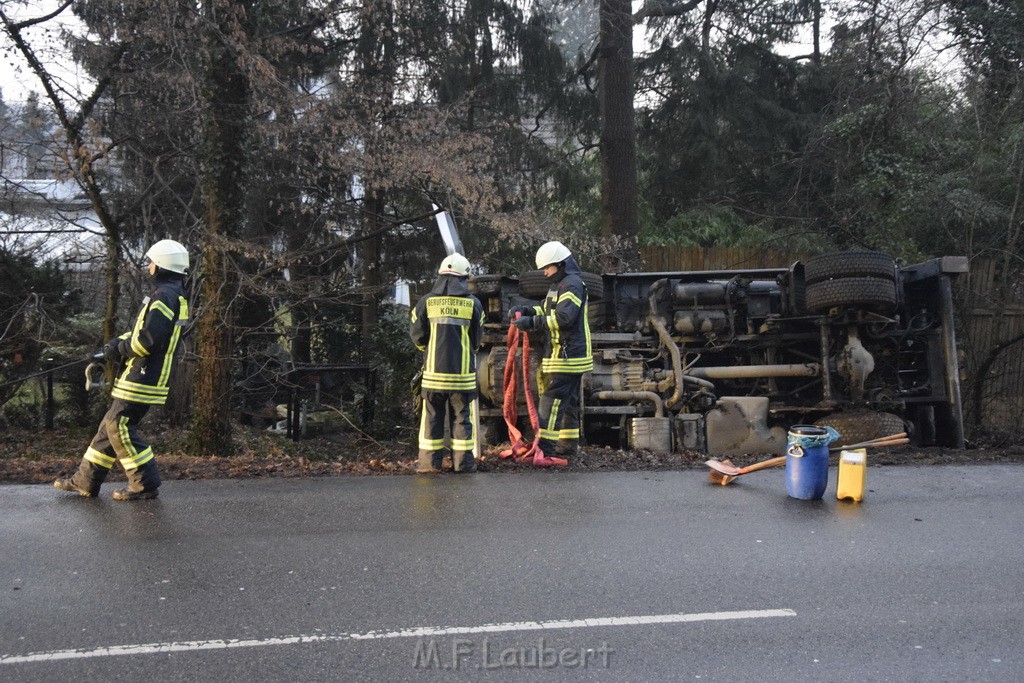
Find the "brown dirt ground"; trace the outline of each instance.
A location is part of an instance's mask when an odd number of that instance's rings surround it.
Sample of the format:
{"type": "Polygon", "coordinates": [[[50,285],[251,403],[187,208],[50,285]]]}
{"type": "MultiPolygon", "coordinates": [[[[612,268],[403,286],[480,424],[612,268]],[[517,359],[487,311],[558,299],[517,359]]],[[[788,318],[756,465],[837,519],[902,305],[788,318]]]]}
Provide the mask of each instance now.
{"type": "MultiPolygon", "coordinates": [[[[236,426],[234,437],[238,446],[237,453],[229,457],[192,457],[184,453],[185,431],[153,425],[149,430],[142,429],[155,448],[163,479],[169,480],[412,474],[415,469],[416,451],[412,438],[397,441],[381,441],[345,434],[321,435],[296,442],[249,427],[236,426]]],[[[0,434],[0,483],[48,483],[59,477],[73,473],[92,434],[92,428],[59,428],[49,431],[7,431],[0,434]]],[[[873,465],[916,465],[1024,462],[1024,441],[989,438],[986,443],[972,443],[967,450],[904,447],[869,450],[869,463],[873,465]]],[[[706,455],[694,452],[664,454],[585,446],[568,467],[550,471],[617,471],[705,469],[706,455]]],[[[520,472],[535,469],[530,465],[501,459],[498,455],[502,445],[485,449],[485,459],[478,464],[481,472],[520,472]]],[[[731,458],[738,467],[758,461],[765,456],[731,458]]],[[[124,479],[119,467],[114,468],[110,480],[124,479]]]]}

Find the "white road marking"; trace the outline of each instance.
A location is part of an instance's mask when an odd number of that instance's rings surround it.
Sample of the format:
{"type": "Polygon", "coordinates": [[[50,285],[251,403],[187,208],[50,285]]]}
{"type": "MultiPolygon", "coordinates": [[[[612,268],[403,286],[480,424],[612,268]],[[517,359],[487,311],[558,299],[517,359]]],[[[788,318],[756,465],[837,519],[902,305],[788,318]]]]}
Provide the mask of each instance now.
{"type": "Polygon", "coordinates": [[[468,626],[440,627],[418,627],[399,630],[327,635],[302,635],[274,638],[239,640],[232,639],[108,646],[89,650],[81,649],[60,650],[19,655],[0,655],[0,664],[33,663],[115,656],[181,652],[349,641],[508,632],[685,623],[691,622],[785,617],[797,615],[792,609],[761,610],[593,618],[570,620],[514,622],[468,626]]]}

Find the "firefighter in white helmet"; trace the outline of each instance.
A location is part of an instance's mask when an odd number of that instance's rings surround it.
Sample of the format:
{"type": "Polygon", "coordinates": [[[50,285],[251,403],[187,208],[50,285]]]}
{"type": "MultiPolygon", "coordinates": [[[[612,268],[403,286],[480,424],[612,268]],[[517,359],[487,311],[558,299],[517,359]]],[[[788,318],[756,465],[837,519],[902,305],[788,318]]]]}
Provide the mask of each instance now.
{"type": "Polygon", "coordinates": [[[161,481],[152,448],[138,433],[137,426],[152,406],[165,404],[179,343],[190,313],[183,282],[190,263],[188,253],[184,246],[173,240],[165,239],[157,242],[146,252],[148,272],[156,286],[144,300],[130,331],[112,339],[92,358],[112,362],[120,366],[111,393],[113,400],[82,460],[78,470],[72,477],[54,481],[55,488],[89,497],[98,496],[101,485],[114,464],[119,462],[127,474],[128,486],[114,491],[113,499],[124,501],[156,498],[161,481]]]}
{"type": "Polygon", "coordinates": [[[473,453],[476,438],[473,411],[477,394],[476,353],[480,345],[484,319],[484,311],[481,302],[468,291],[470,263],[462,254],[454,253],[445,258],[438,269],[439,275],[431,292],[422,297],[411,313],[410,335],[417,348],[425,352],[421,389],[422,411],[418,440],[419,455],[417,473],[436,473],[442,471],[444,457],[446,418],[451,437],[452,469],[456,472],[472,472],[477,469],[473,453]]]}
{"type": "Polygon", "coordinates": [[[536,264],[552,284],[541,306],[516,306],[511,311],[512,323],[522,330],[539,330],[545,333],[547,342],[541,365],[542,394],[539,401],[540,433],[539,445],[546,458],[555,456],[571,457],[577,453],[580,434],[580,417],[579,394],[583,375],[593,370],[591,339],[588,318],[588,293],[578,265],[568,248],[559,241],[550,241],[541,246],[536,253],[536,264]]]}

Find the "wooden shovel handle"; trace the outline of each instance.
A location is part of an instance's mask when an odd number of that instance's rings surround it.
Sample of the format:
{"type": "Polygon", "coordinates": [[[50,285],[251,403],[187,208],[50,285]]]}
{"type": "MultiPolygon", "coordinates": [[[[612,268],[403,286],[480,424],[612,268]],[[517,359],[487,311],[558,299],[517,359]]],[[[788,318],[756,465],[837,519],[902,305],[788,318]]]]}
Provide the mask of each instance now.
{"type": "Polygon", "coordinates": [[[881,445],[902,445],[889,443],[896,440],[904,440],[900,443],[908,443],[908,434],[904,432],[885,436],[858,443],[832,447],[829,449],[832,451],[857,448],[878,446],[881,445]]]}
{"type": "Polygon", "coordinates": [[[739,469],[739,474],[744,474],[760,470],[784,465],[786,461],[786,456],[779,456],[744,467],[739,469]]]}
{"type": "Polygon", "coordinates": [[[858,444],[853,444],[830,449],[832,451],[849,450],[859,448],[866,448],[889,447],[910,444],[909,438],[893,438],[895,439],[880,440],[858,444]]]}
{"type": "Polygon", "coordinates": [[[898,438],[884,441],[880,441],[864,446],[865,448],[888,447],[910,444],[909,438],[898,438]]]}

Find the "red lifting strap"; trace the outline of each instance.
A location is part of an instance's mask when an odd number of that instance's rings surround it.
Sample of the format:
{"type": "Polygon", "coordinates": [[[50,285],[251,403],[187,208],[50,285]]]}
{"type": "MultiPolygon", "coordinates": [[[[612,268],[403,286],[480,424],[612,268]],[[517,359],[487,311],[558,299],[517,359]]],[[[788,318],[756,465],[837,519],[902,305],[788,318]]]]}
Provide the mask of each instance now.
{"type": "Polygon", "coordinates": [[[525,462],[532,459],[532,463],[539,467],[565,466],[569,463],[566,459],[545,456],[539,446],[540,430],[540,422],[535,400],[530,388],[530,345],[527,333],[510,324],[507,336],[508,353],[503,378],[503,414],[508,430],[511,447],[499,453],[501,458],[514,457],[516,462],[525,462]],[[524,394],[534,438],[531,444],[525,444],[522,433],[517,426],[517,352],[522,346],[521,357],[521,371],[524,394]]]}

